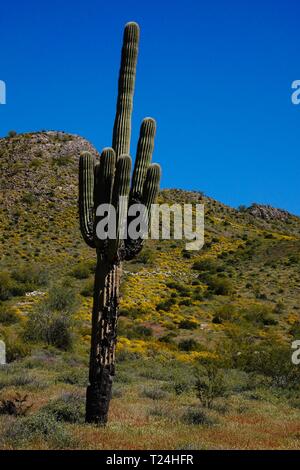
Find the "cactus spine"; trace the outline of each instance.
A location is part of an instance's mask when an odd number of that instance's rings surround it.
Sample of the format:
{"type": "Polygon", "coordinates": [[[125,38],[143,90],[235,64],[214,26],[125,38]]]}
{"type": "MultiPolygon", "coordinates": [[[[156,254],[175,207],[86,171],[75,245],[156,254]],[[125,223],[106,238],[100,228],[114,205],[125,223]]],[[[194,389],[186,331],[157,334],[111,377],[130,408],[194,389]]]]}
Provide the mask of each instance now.
{"type": "Polygon", "coordinates": [[[105,148],[102,152],[99,163],[89,152],[83,152],[80,157],[79,170],[79,200],[80,226],[83,237],[88,246],[96,249],[97,257],[94,290],[89,378],[86,401],[86,422],[106,424],[111,396],[112,384],[115,371],[115,350],[116,346],[120,280],[123,260],[133,258],[142,248],[142,240],[123,239],[121,235],[122,224],[116,223],[116,237],[102,240],[97,237],[96,228],[101,217],[96,212],[100,204],[112,204],[116,211],[116,221],[127,219],[130,223],[130,218],[127,214],[127,207],[121,207],[120,196],[129,196],[129,205],[142,202],[148,209],[156,198],[159,189],[160,167],[156,164],[151,164],[156,126],[155,121],[151,118],[145,118],[141,126],[131,186],[130,185],[131,162],[130,151],[131,119],[139,38],[139,26],[132,22],[125,25],[118,89],[117,107],[113,133],[112,148],[105,148]]]}

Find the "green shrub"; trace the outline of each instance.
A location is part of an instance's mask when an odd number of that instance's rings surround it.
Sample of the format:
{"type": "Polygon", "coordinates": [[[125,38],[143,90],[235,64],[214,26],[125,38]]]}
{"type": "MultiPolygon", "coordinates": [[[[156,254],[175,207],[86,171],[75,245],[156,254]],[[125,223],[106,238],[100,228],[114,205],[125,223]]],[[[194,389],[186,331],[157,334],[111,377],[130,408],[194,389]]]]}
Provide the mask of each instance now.
{"type": "Polygon", "coordinates": [[[202,405],[203,406],[209,408],[211,407],[214,400],[219,397],[224,397],[226,393],[225,383],[223,374],[221,370],[213,363],[209,363],[205,366],[199,367],[196,373],[196,394],[202,405]]]}
{"type": "Polygon", "coordinates": [[[193,264],[192,269],[199,271],[209,272],[211,274],[216,273],[218,269],[220,266],[219,262],[213,259],[206,258],[206,259],[201,260],[197,261],[193,264]]]}
{"type": "Polygon", "coordinates": [[[6,358],[7,362],[11,362],[24,357],[30,354],[30,350],[31,350],[30,346],[22,341],[22,338],[20,338],[16,330],[11,328],[7,328],[0,331],[0,338],[3,339],[6,345],[6,358]]]}
{"type": "Polygon", "coordinates": [[[135,260],[136,263],[147,264],[151,264],[154,262],[155,258],[153,251],[149,249],[146,248],[141,251],[141,252],[135,260]]]}
{"type": "Polygon", "coordinates": [[[71,275],[77,279],[87,279],[90,275],[91,274],[89,266],[83,263],[80,263],[72,270],[71,275]]]}
{"type": "Polygon", "coordinates": [[[167,394],[166,393],[165,391],[159,388],[144,388],[142,391],[141,395],[144,397],[149,398],[153,400],[157,400],[165,398],[167,394]]]}
{"type": "Polygon", "coordinates": [[[34,341],[43,341],[60,349],[65,350],[70,350],[73,344],[72,321],[70,313],[66,311],[60,311],[50,310],[48,304],[43,304],[37,307],[34,311],[30,312],[27,324],[25,330],[25,338],[34,341]]]}
{"type": "Polygon", "coordinates": [[[299,389],[300,379],[300,368],[291,362],[291,348],[276,342],[265,342],[261,344],[250,344],[239,352],[241,353],[236,358],[237,367],[245,371],[266,376],[271,380],[272,386],[287,389],[299,389]]]}
{"type": "Polygon", "coordinates": [[[83,387],[88,385],[88,376],[86,371],[85,368],[72,368],[74,369],[64,371],[64,372],[57,377],[58,381],[73,385],[75,385],[83,387]]]}
{"type": "Polygon", "coordinates": [[[17,134],[18,133],[14,130],[10,130],[7,135],[7,137],[12,138],[16,136],[17,134]]]}
{"type": "Polygon", "coordinates": [[[46,302],[47,307],[52,310],[72,312],[75,311],[78,305],[78,299],[74,290],[74,289],[67,285],[63,284],[58,285],[54,286],[50,289],[47,301],[46,302]]]}
{"type": "Polygon", "coordinates": [[[217,421],[209,416],[203,410],[193,409],[189,409],[183,416],[183,422],[187,424],[198,425],[208,426],[212,426],[216,424],[218,422],[217,421]]]}
{"type": "Polygon", "coordinates": [[[186,339],[179,342],[178,344],[178,348],[182,351],[187,351],[185,352],[193,351],[197,351],[201,350],[201,346],[198,342],[193,339],[189,338],[191,339],[186,339]]]}
{"type": "Polygon", "coordinates": [[[207,282],[209,292],[216,295],[230,295],[233,291],[233,287],[231,282],[229,279],[217,276],[218,275],[214,275],[212,276],[208,276],[206,279],[206,284],[207,282]]]}
{"type": "Polygon", "coordinates": [[[176,379],[173,384],[175,393],[178,396],[188,391],[192,388],[193,384],[191,381],[192,380],[188,380],[176,379]]]}
{"type": "Polygon", "coordinates": [[[173,281],[171,281],[166,284],[170,289],[174,289],[178,292],[180,296],[184,297],[189,296],[191,292],[189,288],[183,284],[173,281]]]}
{"type": "Polygon", "coordinates": [[[28,264],[21,266],[12,272],[12,278],[19,283],[23,284],[26,290],[27,291],[34,290],[35,288],[47,285],[48,281],[48,271],[43,267],[39,265],[29,265],[28,264]]]}
{"type": "Polygon", "coordinates": [[[143,325],[136,325],[132,327],[132,329],[127,332],[127,338],[132,339],[146,338],[150,338],[153,336],[153,332],[152,328],[147,327],[143,325]]]}
{"type": "Polygon", "coordinates": [[[4,324],[5,325],[10,325],[18,322],[19,318],[14,307],[0,303],[0,323],[4,324]]]}
{"type": "Polygon", "coordinates": [[[43,411],[54,416],[57,421],[62,421],[72,423],[84,423],[84,411],[85,413],[84,405],[84,401],[83,397],[77,394],[71,393],[65,393],[59,398],[48,403],[42,410],[43,411]]]}
{"type": "Polygon", "coordinates": [[[73,162],[73,157],[74,156],[66,154],[68,155],[61,155],[58,157],[53,158],[52,161],[53,165],[62,166],[67,166],[73,162]]]}
{"type": "Polygon", "coordinates": [[[296,322],[295,322],[290,329],[289,332],[295,339],[299,339],[300,337],[300,321],[296,322]]]}
{"type": "Polygon", "coordinates": [[[61,449],[71,446],[73,441],[63,425],[63,424],[57,421],[54,416],[41,410],[40,412],[30,416],[18,419],[12,423],[5,433],[5,438],[15,447],[20,448],[28,442],[39,440],[48,442],[51,447],[61,449]]]}
{"type": "Polygon", "coordinates": [[[176,300],[172,297],[164,301],[159,303],[156,307],[156,310],[159,311],[161,310],[168,311],[170,310],[172,306],[176,304],[176,300]]]}
{"type": "Polygon", "coordinates": [[[145,312],[141,309],[137,307],[132,307],[134,308],[120,308],[119,315],[122,317],[127,317],[131,319],[136,319],[141,317],[145,312]]]}
{"type": "Polygon", "coordinates": [[[255,304],[251,306],[250,306],[242,311],[243,317],[249,322],[253,323],[257,325],[275,325],[279,322],[275,319],[273,315],[273,311],[269,306],[262,304],[255,304]]]}
{"type": "Polygon", "coordinates": [[[219,308],[213,317],[213,323],[220,324],[221,324],[225,321],[230,321],[234,320],[237,316],[237,314],[235,306],[230,304],[228,304],[219,308]]]}
{"type": "Polygon", "coordinates": [[[19,286],[18,287],[11,277],[9,272],[4,271],[0,273],[0,301],[4,301],[9,299],[14,296],[21,295],[22,295],[27,291],[19,286]]]}
{"type": "Polygon", "coordinates": [[[179,300],[179,305],[182,306],[191,306],[192,304],[192,300],[189,298],[185,299],[184,299],[180,301],[179,300]]]}
{"type": "Polygon", "coordinates": [[[36,196],[32,193],[30,192],[24,193],[21,199],[22,202],[28,204],[28,205],[32,205],[36,200],[36,196]]]}
{"type": "Polygon", "coordinates": [[[185,320],[181,320],[178,324],[178,328],[182,329],[193,330],[193,329],[197,329],[198,325],[194,320],[184,319],[185,320]]]}
{"type": "Polygon", "coordinates": [[[87,297],[93,297],[94,293],[94,280],[89,280],[91,281],[87,281],[84,286],[80,293],[81,293],[82,296],[87,297]]]}

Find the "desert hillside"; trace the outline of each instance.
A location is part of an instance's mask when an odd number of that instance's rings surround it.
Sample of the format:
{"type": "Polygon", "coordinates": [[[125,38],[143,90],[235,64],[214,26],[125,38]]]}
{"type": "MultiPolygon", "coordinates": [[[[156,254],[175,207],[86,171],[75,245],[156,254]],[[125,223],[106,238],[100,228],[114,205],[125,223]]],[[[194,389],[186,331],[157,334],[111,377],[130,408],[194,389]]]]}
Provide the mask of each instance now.
{"type": "Polygon", "coordinates": [[[8,365],[0,368],[0,448],[138,448],[175,449],[216,448],[298,448],[300,436],[299,368],[291,363],[291,342],[300,338],[300,219],[284,210],[257,204],[236,210],[202,194],[199,179],[199,192],[168,189],[160,191],[159,202],[180,203],[202,203],[205,207],[205,245],[200,252],[187,252],[183,241],[148,241],[138,258],[124,266],[120,315],[117,371],[110,423],[106,431],[83,424],[83,405],[87,375],[95,252],[85,245],[80,234],[77,209],[78,189],[78,160],[81,151],[88,150],[99,156],[89,142],[78,136],[55,131],[16,135],[0,139],[0,338],[6,342],[8,365]]]}

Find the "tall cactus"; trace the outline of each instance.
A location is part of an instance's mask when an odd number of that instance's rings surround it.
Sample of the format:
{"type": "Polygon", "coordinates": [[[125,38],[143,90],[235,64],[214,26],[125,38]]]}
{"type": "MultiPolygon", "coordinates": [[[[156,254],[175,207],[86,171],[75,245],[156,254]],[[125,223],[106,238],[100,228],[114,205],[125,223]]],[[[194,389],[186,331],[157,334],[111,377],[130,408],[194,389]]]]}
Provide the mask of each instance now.
{"type": "MultiPolygon", "coordinates": [[[[91,423],[106,424],[111,396],[113,378],[115,373],[115,350],[116,346],[120,280],[123,260],[133,258],[142,248],[142,240],[123,239],[120,224],[116,228],[116,236],[103,240],[97,237],[97,224],[101,218],[96,212],[100,204],[112,204],[118,215],[124,210],[120,203],[120,196],[129,196],[129,205],[142,202],[148,209],[156,198],[159,189],[160,173],[159,165],[151,163],[156,126],[155,121],[151,118],[145,118],[141,126],[131,186],[130,185],[131,161],[130,153],[131,119],[139,38],[139,26],[133,21],[125,26],[118,87],[117,107],[113,133],[112,148],[105,148],[102,152],[99,163],[89,152],[83,152],[80,157],[79,170],[79,202],[80,226],[83,238],[90,247],[96,249],[97,257],[94,290],[89,378],[86,401],[86,421],[91,423]]],[[[125,211],[125,217],[130,224],[130,218],[125,211]]]]}

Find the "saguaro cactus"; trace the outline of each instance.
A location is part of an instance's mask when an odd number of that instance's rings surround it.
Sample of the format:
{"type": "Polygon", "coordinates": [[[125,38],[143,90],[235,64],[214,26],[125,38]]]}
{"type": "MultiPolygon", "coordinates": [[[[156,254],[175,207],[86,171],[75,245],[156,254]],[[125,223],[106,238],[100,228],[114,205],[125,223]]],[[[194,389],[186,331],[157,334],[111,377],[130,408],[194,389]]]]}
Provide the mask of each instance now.
{"type": "Polygon", "coordinates": [[[107,420],[113,380],[115,372],[115,350],[116,346],[120,279],[123,260],[133,258],[142,248],[142,239],[134,240],[128,238],[124,240],[121,235],[121,227],[117,225],[115,238],[101,239],[97,237],[96,229],[99,218],[97,208],[102,204],[112,204],[117,211],[117,221],[119,212],[123,210],[120,204],[120,196],[129,196],[129,204],[143,203],[148,209],[155,200],[159,189],[160,173],[159,165],[151,163],[156,126],[155,121],[151,118],[145,118],[141,126],[131,186],[130,185],[131,162],[130,151],[131,119],[139,38],[139,26],[131,21],[125,26],[118,87],[117,107],[113,133],[112,148],[105,148],[102,152],[99,163],[89,152],[81,153],[79,167],[79,201],[80,225],[83,238],[90,247],[96,249],[97,259],[94,290],[89,378],[86,401],[86,422],[105,424],[107,420]]]}

